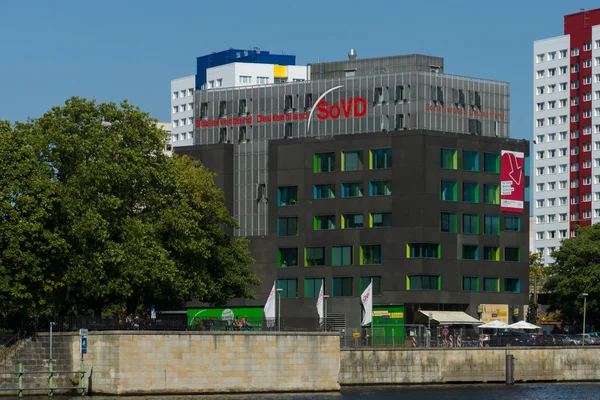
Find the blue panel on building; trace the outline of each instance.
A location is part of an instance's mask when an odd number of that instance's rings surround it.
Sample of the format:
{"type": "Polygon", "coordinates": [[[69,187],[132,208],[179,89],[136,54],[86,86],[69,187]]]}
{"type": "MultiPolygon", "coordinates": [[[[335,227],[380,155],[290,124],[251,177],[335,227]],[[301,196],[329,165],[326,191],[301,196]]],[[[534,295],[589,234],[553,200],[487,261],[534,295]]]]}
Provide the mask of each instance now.
{"type": "Polygon", "coordinates": [[[270,51],[235,49],[229,49],[227,50],[203,56],[197,58],[196,89],[201,89],[202,85],[206,82],[207,69],[218,66],[224,65],[235,62],[250,63],[276,64],[285,66],[296,65],[296,55],[270,54],[270,51]]]}

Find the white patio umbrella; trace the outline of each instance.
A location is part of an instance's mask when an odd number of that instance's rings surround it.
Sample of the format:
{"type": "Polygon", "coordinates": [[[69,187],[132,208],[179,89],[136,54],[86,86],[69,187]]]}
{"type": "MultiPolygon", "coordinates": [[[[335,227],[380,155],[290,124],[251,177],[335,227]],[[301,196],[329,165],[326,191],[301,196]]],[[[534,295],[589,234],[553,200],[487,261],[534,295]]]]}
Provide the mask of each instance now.
{"type": "Polygon", "coordinates": [[[505,329],[509,328],[509,325],[500,321],[496,320],[495,320],[488,323],[481,325],[478,326],[478,328],[485,329],[505,329]]]}
{"type": "Polygon", "coordinates": [[[519,322],[512,324],[507,327],[510,329],[525,330],[529,330],[542,329],[539,326],[529,323],[525,321],[519,321],[519,322]]]}

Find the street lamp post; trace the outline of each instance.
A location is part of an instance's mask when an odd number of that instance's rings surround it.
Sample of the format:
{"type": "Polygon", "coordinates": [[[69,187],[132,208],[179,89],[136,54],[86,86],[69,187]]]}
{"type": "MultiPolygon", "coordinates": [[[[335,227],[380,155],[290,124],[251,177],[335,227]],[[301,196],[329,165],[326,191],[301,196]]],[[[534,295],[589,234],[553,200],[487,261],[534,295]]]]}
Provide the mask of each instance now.
{"type": "Polygon", "coordinates": [[[278,315],[277,319],[278,331],[281,331],[281,293],[283,290],[282,288],[278,288],[277,290],[278,300],[278,315]]]}
{"type": "Polygon", "coordinates": [[[55,322],[50,322],[50,333],[49,340],[50,338],[49,351],[49,360],[51,364],[53,360],[53,327],[55,324],[55,322]]]}
{"type": "Polygon", "coordinates": [[[582,346],[586,345],[585,344],[585,337],[586,319],[586,302],[588,294],[589,293],[582,293],[582,295],[584,298],[584,303],[583,322],[583,329],[582,342],[582,346]]]}
{"type": "Polygon", "coordinates": [[[329,295],[323,295],[324,307],[324,328],[326,332],[327,330],[327,300],[329,297],[329,295]]]}

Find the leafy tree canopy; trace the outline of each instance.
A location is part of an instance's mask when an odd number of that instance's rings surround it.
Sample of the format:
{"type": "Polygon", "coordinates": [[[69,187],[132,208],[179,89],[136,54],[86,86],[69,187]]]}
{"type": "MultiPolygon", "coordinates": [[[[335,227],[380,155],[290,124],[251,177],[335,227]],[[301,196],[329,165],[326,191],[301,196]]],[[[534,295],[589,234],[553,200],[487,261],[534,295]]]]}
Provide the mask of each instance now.
{"type": "Polygon", "coordinates": [[[40,118],[14,124],[0,121],[0,281],[0,316],[7,318],[18,316],[36,319],[42,316],[64,314],[112,314],[124,311],[129,313],[148,308],[153,304],[160,308],[173,307],[193,298],[220,306],[235,297],[254,297],[248,286],[260,283],[247,267],[252,262],[245,239],[231,237],[223,232],[237,225],[225,207],[223,193],[213,186],[213,175],[197,162],[183,156],[163,154],[168,134],[156,126],[157,121],[127,102],[106,104],[72,97],[63,107],[55,107],[40,118]]]}
{"type": "Polygon", "coordinates": [[[587,301],[586,324],[600,329],[600,223],[583,228],[577,227],[577,236],[562,241],[561,246],[552,254],[556,262],[548,267],[549,275],[544,285],[544,290],[549,293],[550,311],[558,311],[558,317],[564,321],[581,324],[583,319],[583,307],[584,301],[582,293],[588,293],[587,301]]]}

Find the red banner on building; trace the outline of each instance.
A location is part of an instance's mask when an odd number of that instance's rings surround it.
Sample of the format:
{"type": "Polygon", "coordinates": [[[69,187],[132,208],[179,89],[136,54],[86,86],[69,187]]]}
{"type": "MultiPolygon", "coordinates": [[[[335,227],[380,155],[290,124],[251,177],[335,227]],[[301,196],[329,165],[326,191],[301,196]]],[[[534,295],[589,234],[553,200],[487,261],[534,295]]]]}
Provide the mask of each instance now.
{"type": "Polygon", "coordinates": [[[524,153],[520,152],[502,150],[501,155],[500,171],[501,179],[501,186],[500,197],[501,211],[506,212],[522,213],[524,210],[524,188],[525,184],[524,167],[524,153]]]}

